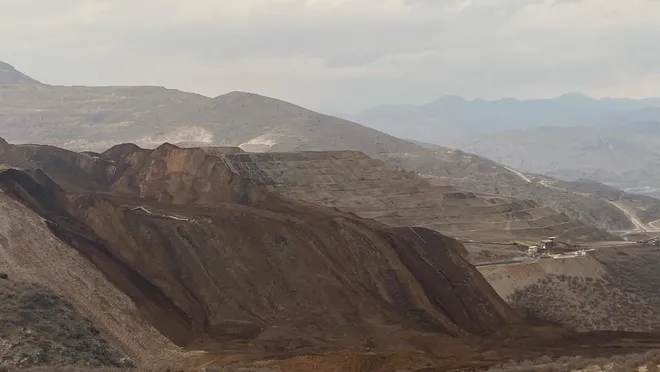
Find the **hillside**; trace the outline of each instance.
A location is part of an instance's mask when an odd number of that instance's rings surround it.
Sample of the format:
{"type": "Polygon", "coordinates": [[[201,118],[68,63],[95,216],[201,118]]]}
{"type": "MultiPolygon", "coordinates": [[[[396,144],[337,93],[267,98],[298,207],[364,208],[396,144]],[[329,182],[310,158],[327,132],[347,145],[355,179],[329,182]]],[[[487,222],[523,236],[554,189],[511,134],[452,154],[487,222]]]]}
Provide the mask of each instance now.
{"type": "MultiPolygon", "coordinates": [[[[570,181],[582,178],[589,178],[632,193],[644,194],[650,196],[659,196],[660,180],[657,175],[660,168],[660,154],[658,150],[660,142],[660,121],[656,120],[627,123],[624,121],[617,125],[604,125],[575,128],[552,127],[516,132],[506,132],[486,137],[467,138],[454,142],[454,146],[482,155],[510,166],[524,171],[543,174],[553,177],[570,181]]],[[[660,111],[656,108],[647,110],[647,114],[651,116],[657,114],[660,120],[660,111]]]]}
{"type": "Polygon", "coordinates": [[[549,177],[522,173],[485,158],[457,150],[433,148],[422,150],[416,153],[398,154],[383,154],[379,157],[387,162],[413,171],[442,183],[451,185],[461,190],[467,190],[478,193],[511,197],[524,200],[531,200],[541,205],[545,205],[583,223],[607,230],[632,230],[634,225],[626,214],[603,198],[590,194],[569,185],[558,187],[553,184],[560,182],[549,177]]]}
{"type": "MultiPolygon", "coordinates": [[[[462,192],[450,186],[436,184],[413,173],[404,171],[384,162],[353,151],[280,153],[245,153],[238,149],[206,147],[203,152],[218,157],[244,181],[252,182],[285,197],[335,208],[367,218],[373,218],[392,227],[424,227],[464,241],[473,240],[511,244],[515,239],[533,244],[548,236],[557,236],[567,241],[580,242],[618,239],[603,231],[569,218],[549,208],[530,201],[517,200],[513,198],[462,192]]],[[[77,166],[85,168],[98,156],[88,152],[81,155],[68,151],[45,146],[23,145],[5,145],[0,161],[13,166],[43,169],[67,189],[82,192],[86,189],[101,190],[102,186],[77,166]],[[71,184],[70,174],[74,175],[75,184],[71,184]]],[[[504,246],[511,254],[521,255],[517,247],[504,246]]],[[[474,247],[471,243],[468,247],[473,254],[474,247]]]]}
{"type": "Polygon", "coordinates": [[[285,196],[331,207],[375,219],[388,225],[401,227],[422,226],[462,240],[480,240],[506,242],[518,240],[534,243],[543,238],[555,235],[570,241],[614,240],[612,236],[591,226],[580,223],[539,204],[499,196],[475,194],[461,191],[446,185],[438,185],[413,173],[402,171],[380,160],[370,158],[363,154],[354,152],[300,152],[296,153],[238,153],[226,156],[228,163],[242,176],[285,196]]]}
{"type": "Polygon", "coordinates": [[[0,279],[0,316],[3,322],[0,328],[0,367],[10,366],[20,368],[60,365],[84,367],[131,367],[132,363],[100,336],[98,331],[91,322],[76,312],[67,300],[38,285],[15,282],[9,279],[0,279]]]}
{"type": "Polygon", "coordinates": [[[660,99],[593,99],[573,92],[557,98],[524,100],[504,99],[496,101],[466,100],[460,97],[444,97],[426,105],[416,106],[383,106],[370,109],[349,118],[371,127],[399,137],[438,144],[480,155],[524,172],[540,174],[569,181],[581,178],[589,178],[632,193],[659,196],[660,180],[657,175],[660,168],[659,138],[660,134],[660,99]]]}
{"type": "MultiPolygon", "coordinates": [[[[247,178],[235,169],[242,159],[232,159],[231,149],[183,149],[166,143],[151,151],[129,144],[118,145],[102,153],[76,153],[48,146],[2,144],[1,151],[4,170],[0,172],[0,262],[12,281],[36,284],[65,299],[100,331],[100,335],[142,366],[206,367],[237,371],[251,368],[266,371],[383,371],[400,370],[421,371],[487,367],[513,359],[566,355],[611,356],[613,350],[627,353],[646,350],[657,343],[652,335],[613,334],[606,338],[571,334],[553,326],[532,326],[509,307],[465,257],[469,254],[459,242],[426,228],[392,227],[348,213],[280,196],[256,178],[247,178]]],[[[300,153],[282,154],[243,154],[243,161],[265,156],[274,160],[300,157],[300,153]]],[[[314,153],[327,159],[328,154],[314,153]]]]}
{"type": "MultiPolygon", "coordinates": [[[[199,149],[180,149],[167,144],[151,151],[125,144],[93,156],[40,146],[39,160],[50,167],[48,174],[32,167],[21,170],[10,168],[0,173],[3,236],[7,241],[0,246],[0,255],[11,278],[38,283],[64,296],[92,320],[105,336],[141,363],[187,357],[173,346],[256,359],[269,355],[314,354],[344,350],[359,353],[370,349],[412,351],[429,337],[440,344],[475,335],[497,334],[520,322],[476,270],[464,260],[465,250],[459,243],[429,230],[392,228],[348,214],[280,198],[237,176],[220,159],[199,149]]],[[[13,148],[5,145],[5,154],[34,154],[35,146],[13,148]]]]}
{"type": "Polygon", "coordinates": [[[587,256],[569,260],[547,260],[527,265],[491,267],[482,268],[481,272],[486,276],[496,289],[512,306],[537,318],[566,326],[579,331],[602,330],[611,330],[637,332],[660,332],[660,318],[655,310],[659,304],[656,293],[660,280],[656,269],[660,261],[660,252],[649,247],[633,247],[624,249],[603,249],[592,252],[587,256]]]}
{"type": "Polygon", "coordinates": [[[0,85],[6,85],[29,84],[40,84],[39,82],[31,78],[17,70],[12,66],[4,62],[0,61],[0,85]]]}
{"type": "Polygon", "coordinates": [[[621,211],[607,203],[572,194],[568,197],[522,182],[516,173],[485,159],[474,157],[467,164],[465,154],[431,150],[348,121],[310,111],[286,102],[249,93],[235,92],[212,98],[159,87],[71,87],[36,85],[0,85],[0,136],[17,143],[45,143],[75,150],[102,151],[118,143],[131,142],[150,149],[166,142],[190,146],[237,146],[246,151],[357,150],[408,170],[442,178],[443,182],[467,191],[482,193],[496,193],[509,197],[520,197],[550,206],[574,219],[606,229],[617,230],[632,228],[632,224],[621,211]],[[486,173],[473,172],[477,169],[488,169],[486,173]]]}

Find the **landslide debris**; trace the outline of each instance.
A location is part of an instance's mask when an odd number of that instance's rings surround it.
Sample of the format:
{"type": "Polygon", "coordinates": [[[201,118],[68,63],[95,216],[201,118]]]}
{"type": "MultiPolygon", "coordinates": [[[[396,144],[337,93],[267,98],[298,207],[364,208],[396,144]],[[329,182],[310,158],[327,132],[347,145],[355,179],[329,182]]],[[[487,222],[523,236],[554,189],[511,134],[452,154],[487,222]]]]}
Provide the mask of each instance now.
{"type": "Polygon", "coordinates": [[[91,322],[80,315],[69,301],[38,285],[14,282],[9,280],[0,280],[0,367],[15,367],[20,368],[61,365],[85,367],[130,367],[133,363],[121,353],[102,338],[99,331],[91,322]]]}
{"type": "MultiPolygon", "coordinates": [[[[432,337],[436,346],[452,338],[460,343],[470,337],[499,334],[512,325],[520,325],[520,319],[493,290],[475,268],[466,261],[467,251],[456,241],[424,228],[391,227],[343,212],[287,199],[272,193],[233,172],[223,158],[200,149],[183,149],[167,144],[149,151],[130,145],[117,146],[101,154],[78,154],[48,147],[18,146],[6,152],[2,162],[20,164],[25,170],[11,168],[0,173],[0,190],[42,217],[53,234],[90,263],[134,303],[142,317],[179,347],[225,354],[240,353],[271,355],[348,350],[410,351],[419,349],[420,338],[432,337]]],[[[102,329],[113,337],[114,329],[102,329]]],[[[146,351],[131,349],[132,354],[146,351]]]]}

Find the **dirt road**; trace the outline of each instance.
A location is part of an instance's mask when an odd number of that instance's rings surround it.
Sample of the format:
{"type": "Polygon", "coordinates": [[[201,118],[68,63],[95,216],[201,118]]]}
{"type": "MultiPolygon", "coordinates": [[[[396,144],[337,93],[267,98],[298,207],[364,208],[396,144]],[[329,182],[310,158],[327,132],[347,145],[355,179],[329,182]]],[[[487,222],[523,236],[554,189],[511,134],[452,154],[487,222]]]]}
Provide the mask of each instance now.
{"type": "Polygon", "coordinates": [[[659,232],[660,230],[651,224],[646,224],[642,221],[632,212],[627,208],[625,206],[613,201],[609,201],[607,202],[616,207],[622,211],[629,219],[633,224],[636,228],[628,233],[643,232],[659,232]]]}

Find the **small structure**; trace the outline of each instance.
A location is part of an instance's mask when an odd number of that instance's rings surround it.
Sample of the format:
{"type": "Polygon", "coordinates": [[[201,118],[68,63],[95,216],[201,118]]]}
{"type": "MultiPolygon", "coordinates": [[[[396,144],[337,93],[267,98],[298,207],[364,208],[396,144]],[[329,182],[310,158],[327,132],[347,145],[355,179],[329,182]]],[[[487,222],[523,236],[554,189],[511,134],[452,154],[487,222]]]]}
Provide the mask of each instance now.
{"type": "Polygon", "coordinates": [[[539,249],[537,245],[536,247],[535,245],[533,246],[529,246],[528,249],[528,254],[531,255],[535,255],[539,253],[539,249]]]}
{"type": "Polygon", "coordinates": [[[542,241],[541,239],[541,244],[540,251],[544,252],[542,253],[547,253],[551,251],[554,247],[555,249],[555,240],[553,239],[543,239],[542,241]]]}

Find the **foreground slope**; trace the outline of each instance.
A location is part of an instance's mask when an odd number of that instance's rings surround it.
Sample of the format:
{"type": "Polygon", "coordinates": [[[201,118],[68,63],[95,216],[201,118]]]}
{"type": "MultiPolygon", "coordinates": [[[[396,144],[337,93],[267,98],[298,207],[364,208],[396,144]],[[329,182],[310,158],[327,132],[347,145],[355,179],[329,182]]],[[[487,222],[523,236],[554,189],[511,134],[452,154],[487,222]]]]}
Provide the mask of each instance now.
{"type": "Polygon", "coordinates": [[[0,366],[7,367],[27,368],[36,366],[61,365],[87,367],[116,366],[131,367],[132,363],[100,336],[98,331],[92,323],[76,312],[67,300],[38,285],[15,282],[9,279],[0,279],[0,315],[2,322],[0,329],[0,366]]]}
{"type": "Polygon", "coordinates": [[[660,332],[660,318],[656,310],[660,303],[657,294],[657,289],[660,284],[660,276],[657,271],[657,267],[660,262],[660,251],[646,246],[621,249],[602,249],[591,252],[586,256],[568,260],[547,260],[528,265],[510,266],[486,267],[480,269],[501,296],[516,308],[537,318],[566,326],[579,331],[608,330],[639,332],[660,332]]]}
{"type": "Polygon", "coordinates": [[[506,196],[523,197],[554,208],[574,219],[606,229],[617,230],[624,229],[629,222],[621,211],[605,202],[589,199],[579,194],[559,195],[550,191],[520,182],[515,173],[501,166],[475,165],[464,166],[465,159],[460,156],[447,156],[349,121],[317,113],[286,102],[250,93],[234,92],[213,98],[159,87],[68,87],[34,84],[0,85],[0,135],[14,142],[47,143],[76,150],[102,151],[118,143],[131,142],[144,147],[155,147],[165,142],[185,144],[189,146],[240,146],[244,151],[263,152],[281,152],[315,150],[355,150],[413,171],[443,178],[447,182],[466,191],[495,193],[506,196]],[[494,190],[488,187],[492,178],[498,180],[498,186],[494,190]],[[474,168],[489,168],[488,174],[473,172],[474,168]]]}
{"type": "MultiPolygon", "coordinates": [[[[48,173],[28,166],[36,160],[26,156],[22,170],[9,167],[0,173],[0,194],[6,209],[0,257],[11,275],[26,281],[40,283],[71,299],[112,340],[139,361],[182,355],[175,346],[226,354],[250,354],[373,348],[380,350],[415,350],[422,334],[442,342],[445,337],[464,338],[471,334],[496,334],[521,321],[463,256],[467,253],[459,243],[430,230],[393,228],[348,214],[284,199],[253,184],[231,171],[222,158],[198,149],[181,149],[168,144],[149,151],[131,145],[119,145],[102,154],[78,154],[40,146],[37,161],[48,166],[48,173]],[[34,244],[25,250],[28,235],[34,244]],[[33,229],[31,235],[19,229],[33,229]],[[129,325],[135,333],[125,333],[129,325]]],[[[6,144],[3,151],[17,158],[21,150],[34,155],[35,146],[13,148],[6,144]]]]}

